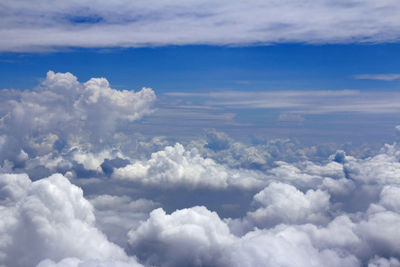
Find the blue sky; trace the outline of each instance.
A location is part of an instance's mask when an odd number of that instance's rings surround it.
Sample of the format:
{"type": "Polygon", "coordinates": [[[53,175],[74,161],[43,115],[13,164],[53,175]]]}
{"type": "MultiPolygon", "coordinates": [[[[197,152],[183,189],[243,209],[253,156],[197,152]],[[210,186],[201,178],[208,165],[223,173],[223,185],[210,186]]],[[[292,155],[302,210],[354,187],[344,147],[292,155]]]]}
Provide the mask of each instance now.
{"type": "Polygon", "coordinates": [[[21,53],[0,53],[1,88],[15,88],[26,89],[34,87],[49,69],[58,72],[72,72],[82,81],[95,77],[106,77],[116,89],[135,89],[144,86],[152,87],[159,93],[174,91],[194,92],[222,90],[341,90],[347,89],[368,90],[394,90],[398,88],[399,80],[388,81],[365,79],[355,79],[354,75],[369,74],[382,74],[399,73],[400,45],[396,43],[386,44],[315,45],[299,44],[279,44],[264,46],[230,47],[220,46],[172,46],[148,48],[112,49],[71,49],[63,52],[21,53]]]}

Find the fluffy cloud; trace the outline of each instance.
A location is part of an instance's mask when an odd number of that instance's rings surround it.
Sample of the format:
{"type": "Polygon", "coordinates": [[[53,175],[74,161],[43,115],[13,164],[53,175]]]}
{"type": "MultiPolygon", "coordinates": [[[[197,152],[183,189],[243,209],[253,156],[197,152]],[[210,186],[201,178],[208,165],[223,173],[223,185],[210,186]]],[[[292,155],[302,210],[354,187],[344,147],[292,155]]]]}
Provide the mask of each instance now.
{"type": "MultiPolygon", "coordinates": [[[[233,233],[229,220],[222,221],[216,213],[208,210],[204,207],[196,207],[176,211],[171,214],[167,214],[161,209],[154,210],[147,221],[129,233],[131,251],[148,264],[170,266],[193,265],[200,266],[204,265],[223,266],[259,266],[263,265],[274,266],[358,266],[368,263],[372,266],[392,266],[396,266],[400,254],[398,238],[396,229],[400,214],[385,208],[382,203],[388,202],[388,196],[395,192],[386,187],[381,194],[380,200],[376,203],[371,205],[365,213],[343,214],[336,217],[325,225],[317,225],[313,223],[298,223],[288,220],[272,228],[254,229],[239,235],[233,233]]],[[[267,207],[274,208],[280,204],[276,201],[267,207]]],[[[257,194],[255,198],[261,198],[262,194],[257,194]]],[[[293,212],[287,211],[289,217],[293,212]]],[[[285,212],[282,206],[281,215],[285,212]]],[[[263,193],[269,192],[267,188],[263,193]]],[[[271,185],[270,189],[277,185],[271,185]]],[[[294,201],[290,204],[296,205],[294,201]]]]}
{"type": "Polygon", "coordinates": [[[321,249],[314,245],[307,234],[291,227],[284,227],[270,230],[258,230],[248,233],[242,237],[240,241],[234,245],[231,254],[232,266],[310,266],[360,266],[359,262],[356,257],[347,253],[340,253],[339,251],[331,249],[321,249]]]}
{"type": "Polygon", "coordinates": [[[14,129],[19,128],[18,133],[22,136],[29,134],[36,136],[36,146],[48,146],[58,141],[79,142],[81,138],[90,137],[91,141],[95,140],[101,143],[103,138],[114,133],[117,122],[123,120],[134,121],[151,112],[151,105],[155,98],[154,92],[147,87],[138,92],[125,90],[120,91],[110,88],[108,81],[103,78],[93,78],[82,84],[78,82],[76,77],[69,73],[56,73],[49,71],[46,78],[39,87],[32,91],[23,91],[18,93],[18,98],[7,101],[11,107],[1,121],[1,126],[5,133],[15,133],[14,129]]]}
{"type": "Polygon", "coordinates": [[[66,257],[76,257],[83,260],[94,259],[104,259],[127,260],[128,258],[124,251],[116,245],[108,241],[104,234],[94,226],[95,219],[92,206],[84,197],[81,189],[73,185],[62,175],[56,174],[42,180],[31,182],[25,174],[14,174],[12,175],[1,175],[1,218],[0,231],[3,237],[0,249],[1,262],[6,266],[32,266],[47,258],[54,260],[60,260],[66,257]]]}
{"type": "Polygon", "coordinates": [[[321,250],[314,246],[309,236],[304,232],[288,227],[279,228],[270,230],[256,230],[248,233],[242,237],[238,237],[232,234],[225,222],[220,219],[216,213],[208,210],[204,207],[194,207],[190,209],[180,210],[168,215],[161,208],[152,212],[149,219],[136,230],[129,233],[131,248],[142,260],[146,260],[148,264],[168,266],[280,266],[358,266],[358,260],[353,256],[338,253],[334,250],[325,249],[321,250]]]}
{"type": "Polygon", "coordinates": [[[152,112],[152,105],[156,97],[152,89],[144,88],[138,92],[112,89],[105,78],[93,78],[84,83],[80,83],[75,76],[70,73],[56,73],[49,71],[46,78],[38,87],[31,91],[18,91],[2,90],[0,94],[6,96],[0,103],[8,108],[0,116],[0,128],[2,132],[0,140],[0,164],[7,160],[12,163],[14,169],[22,169],[29,172],[33,176],[44,177],[55,172],[65,173],[67,169],[82,169],[96,173],[102,173],[101,165],[105,159],[125,158],[119,150],[124,138],[120,128],[122,122],[124,128],[129,128],[130,123],[152,112]]]}
{"type": "Polygon", "coordinates": [[[166,214],[164,210],[158,209],[151,212],[149,219],[145,222],[136,230],[129,233],[131,249],[140,259],[145,260],[150,264],[169,266],[190,266],[217,265],[224,255],[224,248],[235,241],[235,237],[231,235],[228,227],[219,217],[215,212],[211,212],[204,207],[194,207],[189,209],[179,210],[170,215],[166,214]]]}
{"type": "Polygon", "coordinates": [[[113,174],[113,178],[118,179],[129,180],[151,185],[157,185],[165,187],[182,186],[195,187],[199,186],[202,187],[225,188],[229,186],[237,186],[245,188],[249,188],[258,187],[264,183],[263,179],[265,175],[254,171],[242,169],[232,169],[220,164],[209,158],[203,158],[196,149],[186,150],[181,144],[177,143],[174,147],[168,146],[163,150],[153,153],[148,161],[139,161],[121,168],[115,170],[113,174]]]}
{"type": "Polygon", "coordinates": [[[262,228],[275,225],[281,223],[296,224],[308,222],[319,223],[329,220],[328,219],[326,214],[330,207],[329,199],[330,195],[324,191],[318,190],[309,190],[305,193],[298,190],[293,186],[281,183],[272,183],[254,196],[254,200],[257,205],[260,206],[257,210],[248,213],[247,219],[252,221],[252,224],[262,228]]]}
{"type": "Polygon", "coordinates": [[[284,42],[328,43],[373,42],[394,41],[399,38],[399,23],[397,17],[400,6],[396,0],[379,1],[311,1],[304,0],[276,1],[209,1],[190,1],[183,3],[177,3],[154,0],[147,2],[128,2],[121,0],[110,2],[101,1],[94,4],[88,0],[76,2],[72,1],[61,1],[56,4],[48,0],[8,2],[2,2],[1,24],[5,26],[0,32],[3,37],[0,43],[0,51],[28,51],[61,47],[133,47],[151,45],[186,44],[252,44],[284,42]],[[366,15],[369,19],[365,20],[366,15]]]}
{"type": "Polygon", "coordinates": [[[376,184],[380,185],[391,184],[400,184],[400,164],[398,160],[400,158],[400,154],[397,145],[386,145],[378,155],[365,159],[361,159],[349,158],[344,165],[346,174],[353,179],[361,183],[370,184],[376,184]]]}

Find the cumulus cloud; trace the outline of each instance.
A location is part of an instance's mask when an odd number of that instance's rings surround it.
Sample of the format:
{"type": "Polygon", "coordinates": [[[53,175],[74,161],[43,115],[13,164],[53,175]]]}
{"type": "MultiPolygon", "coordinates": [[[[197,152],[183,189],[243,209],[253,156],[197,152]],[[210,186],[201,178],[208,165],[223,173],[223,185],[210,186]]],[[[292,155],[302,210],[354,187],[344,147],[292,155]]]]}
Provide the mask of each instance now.
{"type": "Polygon", "coordinates": [[[61,172],[65,173],[66,169],[80,168],[93,173],[102,172],[101,165],[105,159],[125,158],[118,149],[124,138],[120,128],[123,122],[125,129],[131,123],[152,112],[152,105],[156,97],[152,89],[144,88],[138,92],[112,89],[105,78],[93,78],[84,83],[80,83],[75,76],[70,73],[56,73],[49,71],[44,81],[36,88],[31,91],[13,91],[11,95],[8,90],[1,90],[1,94],[9,95],[0,102],[8,107],[0,117],[0,128],[2,132],[0,140],[0,162],[7,160],[13,164],[13,168],[28,170],[34,176],[44,177],[55,172],[61,172]]]}
{"type": "Polygon", "coordinates": [[[254,196],[254,202],[260,207],[256,210],[248,213],[247,218],[251,220],[253,225],[263,228],[281,223],[296,224],[308,222],[319,223],[326,221],[328,221],[327,214],[326,214],[330,207],[329,199],[330,195],[324,191],[318,190],[309,190],[305,193],[298,190],[293,186],[286,184],[276,182],[272,183],[254,196]]]}
{"type": "Polygon", "coordinates": [[[2,119],[2,128],[11,132],[18,126],[21,136],[28,133],[47,134],[36,139],[41,143],[54,144],[59,138],[70,138],[64,141],[78,142],[87,135],[100,142],[102,137],[113,134],[118,120],[129,121],[134,121],[151,112],[151,105],[155,98],[154,92],[147,87],[138,92],[125,90],[120,91],[110,88],[108,81],[103,78],[93,78],[82,84],[78,82],[77,78],[70,73],[56,73],[49,71],[45,79],[39,87],[32,91],[25,91],[19,92],[19,98],[8,101],[12,107],[2,119]],[[69,135],[63,137],[63,131],[69,135]]]}
{"type": "Polygon", "coordinates": [[[95,219],[92,206],[84,197],[81,189],[73,185],[62,175],[56,174],[42,180],[31,182],[27,176],[23,174],[2,175],[1,174],[1,201],[2,205],[0,210],[2,221],[0,225],[0,231],[3,237],[0,247],[1,262],[6,266],[32,266],[47,258],[57,261],[67,257],[76,257],[83,260],[96,259],[102,260],[106,259],[127,260],[128,258],[123,249],[108,241],[105,235],[94,226],[95,219]]]}
{"type": "Polygon", "coordinates": [[[216,163],[215,161],[209,158],[203,158],[196,149],[187,150],[178,142],[175,146],[167,146],[164,150],[153,153],[148,161],[139,161],[121,168],[115,170],[112,176],[115,179],[131,180],[150,185],[159,185],[165,187],[183,186],[194,187],[198,186],[202,187],[225,188],[229,186],[237,186],[245,188],[249,188],[258,187],[263,184],[264,175],[258,172],[244,169],[232,169],[216,163]]]}
{"type": "Polygon", "coordinates": [[[47,0],[2,2],[1,24],[5,26],[0,32],[3,37],[0,43],[0,51],[33,51],[43,49],[57,49],[57,47],[132,47],[177,44],[207,44],[228,45],[290,42],[321,43],[380,42],[395,41],[399,38],[399,24],[397,16],[400,7],[397,1],[337,1],[274,1],[190,1],[183,3],[177,3],[154,0],[147,2],[128,2],[121,0],[110,2],[98,2],[94,4],[88,0],[76,2],[72,1],[61,1],[56,4],[47,0]],[[366,15],[369,19],[365,20],[366,15]]]}
{"type": "Polygon", "coordinates": [[[129,233],[131,248],[141,259],[146,259],[149,264],[169,266],[281,266],[358,266],[358,260],[353,256],[338,253],[334,250],[325,249],[321,250],[314,246],[309,236],[305,233],[290,227],[279,229],[251,231],[241,238],[232,234],[226,223],[221,220],[216,213],[208,210],[204,207],[194,207],[190,209],[180,210],[168,215],[161,208],[152,212],[149,219],[136,230],[129,233]]]}
{"type": "Polygon", "coordinates": [[[381,185],[390,184],[400,184],[400,164],[398,160],[400,157],[399,151],[396,145],[386,145],[378,155],[365,159],[357,159],[351,158],[344,164],[345,170],[347,175],[360,182],[368,184],[377,184],[381,185]]]}
{"type": "MultiPolygon", "coordinates": [[[[218,215],[204,207],[196,207],[180,210],[167,215],[163,209],[154,210],[147,221],[129,233],[129,241],[132,252],[149,264],[171,266],[192,265],[201,266],[205,265],[220,266],[322,266],[359,266],[364,263],[373,266],[396,266],[400,252],[396,228],[400,215],[393,206],[385,208],[386,202],[397,203],[387,200],[395,196],[396,188],[386,187],[382,190],[379,202],[371,204],[365,213],[343,213],[335,217],[326,224],[319,225],[314,222],[301,222],[302,218],[296,222],[291,218],[282,221],[282,223],[272,227],[257,225],[262,228],[249,229],[242,234],[235,234],[230,220],[221,220],[218,215]]],[[[279,206],[282,201],[277,197],[271,197],[266,206],[272,209],[278,209],[280,216],[286,212],[288,216],[294,216],[287,206],[279,206]]],[[[265,196],[261,193],[281,194],[270,189],[278,185],[271,184],[267,189],[256,195],[255,200],[265,196]]],[[[291,205],[297,205],[294,200],[291,205]]],[[[325,202],[325,208],[330,208],[325,202]]],[[[308,196],[304,193],[303,198],[308,196]]]]}
{"type": "Polygon", "coordinates": [[[220,260],[224,257],[224,248],[235,241],[235,237],[231,235],[228,227],[219,217],[216,213],[210,211],[204,207],[193,207],[193,208],[176,211],[170,215],[166,214],[164,210],[158,209],[151,212],[149,219],[145,222],[136,230],[129,233],[129,241],[132,250],[140,259],[145,260],[150,264],[169,266],[191,266],[218,265],[220,260]]]}

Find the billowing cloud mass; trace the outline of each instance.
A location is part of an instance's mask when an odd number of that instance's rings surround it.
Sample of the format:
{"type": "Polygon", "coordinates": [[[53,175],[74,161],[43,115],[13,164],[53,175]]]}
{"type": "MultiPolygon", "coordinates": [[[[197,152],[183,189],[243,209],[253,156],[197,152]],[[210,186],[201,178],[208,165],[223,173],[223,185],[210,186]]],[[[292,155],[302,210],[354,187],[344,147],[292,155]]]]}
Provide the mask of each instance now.
{"type": "Polygon", "coordinates": [[[118,260],[127,260],[128,258],[123,249],[108,241],[106,236],[94,226],[95,218],[92,205],[84,197],[81,189],[71,184],[66,178],[59,174],[55,174],[47,178],[33,182],[24,174],[1,174],[1,201],[2,205],[1,214],[2,222],[0,230],[2,234],[1,261],[5,266],[32,266],[44,259],[59,260],[69,257],[75,257],[85,260],[92,259],[103,260],[107,259],[118,260]]]}
{"type": "Polygon", "coordinates": [[[168,146],[164,150],[152,154],[150,159],[145,162],[138,162],[115,170],[113,174],[113,178],[137,181],[147,184],[153,184],[165,186],[169,186],[186,185],[192,187],[199,186],[221,188],[232,186],[238,186],[246,188],[251,187],[258,186],[263,183],[260,178],[263,178],[263,175],[254,171],[238,169],[237,171],[216,163],[213,159],[203,158],[196,149],[185,151],[185,149],[181,144],[177,143],[174,147],[168,146]]]}
{"type": "Polygon", "coordinates": [[[78,144],[83,137],[92,142],[106,142],[105,137],[112,138],[120,121],[132,122],[151,112],[151,105],[155,98],[154,92],[147,87],[136,93],[128,90],[121,91],[110,88],[108,81],[103,78],[93,78],[82,84],[78,82],[76,77],[69,73],[56,73],[49,71],[46,78],[40,86],[31,91],[13,91],[4,93],[15,96],[7,102],[9,108],[2,118],[1,125],[3,134],[19,133],[24,134],[28,132],[37,137],[30,145],[40,151],[51,150],[51,146],[58,141],[60,147],[65,142],[78,144]]]}
{"type": "Polygon", "coordinates": [[[135,231],[129,233],[131,248],[139,257],[145,259],[150,264],[169,266],[294,266],[319,266],[323,265],[330,266],[358,266],[358,260],[353,256],[338,253],[334,250],[325,249],[321,250],[313,246],[309,236],[305,233],[289,227],[267,230],[254,230],[241,237],[236,236],[231,233],[227,224],[220,219],[216,213],[208,210],[204,207],[194,207],[190,209],[180,210],[168,215],[161,209],[154,210],[150,215],[149,219],[135,231]]]}
{"type": "Polygon", "coordinates": [[[55,73],[50,71],[38,87],[30,91],[2,90],[0,101],[0,266],[14,267],[25,266],[314,266],[400,266],[400,147],[397,143],[384,145],[379,151],[371,150],[367,153],[344,146],[321,145],[308,147],[293,140],[279,139],[247,144],[215,130],[208,130],[188,140],[178,136],[174,139],[157,135],[145,136],[137,132],[138,120],[145,116],[150,116],[156,96],[152,90],[144,88],[140,92],[113,90],[104,78],[94,78],[82,84],[71,73],[55,73]]]}
{"type": "Polygon", "coordinates": [[[315,43],[385,42],[398,40],[400,35],[398,15],[400,6],[397,0],[376,1],[372,0],[363,1],[351,0],[344,1],[326,0],[255,1],[195,1],[175,2],[158,0],[144,1],[98,1],[94,3],[88,0],[80,1],[56,1],[42,0],[6,1],[2,0],[0,22],[2,26],[1,32],[0,51],[30,51],[68,47],[129,47],[163,45],[200,44],[234,45],[290,42],[315,43]]]}
{"type": "MultiPolygon", "coordinates": [[[[157,99],[152,89],[144,88],[140,91],[117,90],[110,88],[108,81],[103,78],[93,78],[84,83],[78,82],[77,78],[70,73],[56,73],[49,71],[44,81],[32,91],[2,90],[1,94],[6,96],[0,102],[8,108],[1,111],[0,127],[1,131],[0,146],[0,161],[9,161],[16,168],[29,169],[28,173],[35,177],[43,177],[55,172],[65,172],[73,169],[85,171],[87,175],[102,171],[101,165],[105,159],[123,158],[121,152],[116,150],[125,136],[121,131],[121,127],[128,128],[135,121],[152,112],[152,103],[157,99]],[[96,154],[88,153],[96,150],[96,154]]],[[[77,175],[71,171],[70,175],[77,175]]]]}

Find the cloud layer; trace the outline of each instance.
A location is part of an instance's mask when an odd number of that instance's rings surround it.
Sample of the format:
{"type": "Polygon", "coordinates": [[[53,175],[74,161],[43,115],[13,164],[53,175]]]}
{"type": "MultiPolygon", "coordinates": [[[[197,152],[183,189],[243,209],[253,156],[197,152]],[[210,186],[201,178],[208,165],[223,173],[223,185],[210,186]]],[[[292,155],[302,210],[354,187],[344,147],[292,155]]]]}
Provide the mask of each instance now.
{"type": "Polygon", "coordinates": [[[112,89],[105,78],[94,78],[81,84],[73,74],[49,72],[41,85],[30,91],[2,90],[0,104],[0,237],[0,266],[283,266],[398,266],[400,257],[400,237],[398,229],[400,222],[400,145],[395,143],[366,154],[341,147],[348,152],[326,145],[307,147],[291,140],[272,140],[249,144],[235,140],[223,132],[210,130],[190,140],[180,139],[178,134],[174,140],[161,136],[146,137],[137,132],[136,124],[144,116],[150,116],[156,96],[152,90],[145,88],[138,92],[112,89]]]}
{"type": "Polygon", "coordinates": [[[1,23],[4,27],[0,31],[1,36],[0,51],[31,51],[45,49],[56,49],[62,47],[132,47],[139,46],[197,44],[240,45],[288,42],[323,43],[384,42],[398,40],[400,23],[397,17],[400,7],[396,0],[374,1],[338,1],[326,0],[310,1],[306,0],[274,1],[194,1],[178,2],[154,0],[150,1],[98,1],[94,3],[88,0],[82,1],[60,1],[56,3],[46,0],[1,2],[1,23]]]}

